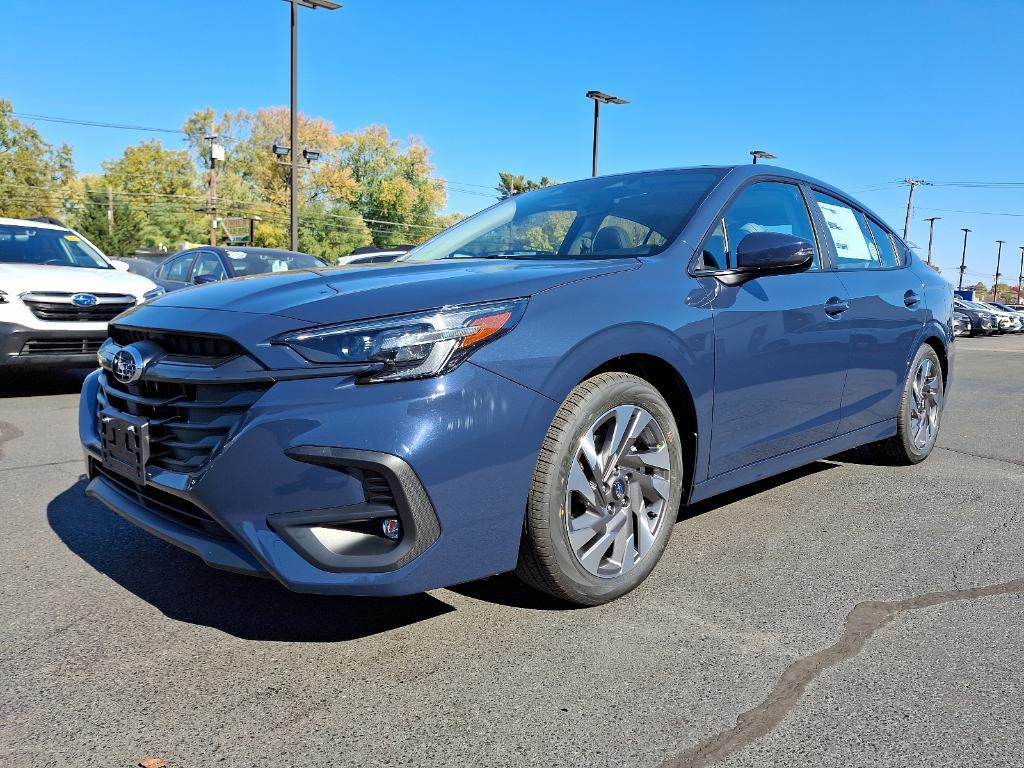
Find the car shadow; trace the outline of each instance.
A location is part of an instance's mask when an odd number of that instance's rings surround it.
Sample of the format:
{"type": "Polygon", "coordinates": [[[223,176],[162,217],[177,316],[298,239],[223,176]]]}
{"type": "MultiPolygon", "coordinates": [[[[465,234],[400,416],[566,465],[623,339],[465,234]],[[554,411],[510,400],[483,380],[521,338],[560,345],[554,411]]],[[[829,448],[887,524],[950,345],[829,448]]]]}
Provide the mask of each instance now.
{"type": "Polygon", "coordinates": [[[50,370],[5,370],[0,378],[0,398],[68,394],[78,394],[81,390],[84,378],[94,369],[88,368],[80,369],[50,370]]]}
{"type": "Polygon", "coordinates": [[[337,642],[357,639],[427,620],[456,609],[427,593],[406,597],[382,599],[293,593],[274,580],[234,574],[209,567],[197,557],[175,547],[126,522],[104,506],[84,496],[84,478],[49,502],[47,513],[49,525],[67,547],[89,565],[174,620],[213,628],[243,639],[294,642],[337,642]]]}
{"type": "MultiPolygon", "coordinates": [[[[561,611],[581,609],[578,605],[572,604],[529,588],[510,572],[489,578],[450,587],[449,590],[470,598],[516,608],[561,611]]],[[[677,518],[677,523],[690,519],[793,481],[842,466],[832,460],[821,460],[691,505],[681,505],[677,518]]]]}

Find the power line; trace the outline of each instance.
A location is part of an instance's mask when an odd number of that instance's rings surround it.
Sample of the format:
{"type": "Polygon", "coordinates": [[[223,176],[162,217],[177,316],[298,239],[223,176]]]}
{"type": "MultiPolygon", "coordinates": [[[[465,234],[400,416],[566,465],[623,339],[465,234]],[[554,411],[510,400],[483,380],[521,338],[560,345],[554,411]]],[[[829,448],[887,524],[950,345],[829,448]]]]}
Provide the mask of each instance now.
{"type": "Polygon", "coordinates": [[[919,210],[946,212],[951,212],[975,215],[1005,216],[1012,217],[1024,217],[1024,213],[1003,212],[981,211],[964,210],[927,207],[918,207],[919,210]]]}
{"type": "Polygon", "coordinates": [[[79,125],[93,127],[108,128],[152,132],[181,134],[185,135],[184,131],[180,129],[153,127],[98,121],[43,115],[28,113],[11,112],[10,114],[21,119],[36,120],[58,123],[79,125]]]}

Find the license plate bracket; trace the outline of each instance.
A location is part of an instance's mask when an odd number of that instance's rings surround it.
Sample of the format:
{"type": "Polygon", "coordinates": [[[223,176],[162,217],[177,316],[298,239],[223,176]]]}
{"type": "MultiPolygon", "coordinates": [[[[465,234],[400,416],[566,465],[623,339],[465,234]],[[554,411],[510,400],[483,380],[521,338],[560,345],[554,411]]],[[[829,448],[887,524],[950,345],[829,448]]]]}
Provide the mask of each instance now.
{"type": "Polygon", "coordinates": [[[105,468],[130,479],[139,484],[146,484],[146,467],[150,451],[149,422],[144,418],[118,412],[103,411],[100,415],[102,430],[102,463],[105,468]]]}

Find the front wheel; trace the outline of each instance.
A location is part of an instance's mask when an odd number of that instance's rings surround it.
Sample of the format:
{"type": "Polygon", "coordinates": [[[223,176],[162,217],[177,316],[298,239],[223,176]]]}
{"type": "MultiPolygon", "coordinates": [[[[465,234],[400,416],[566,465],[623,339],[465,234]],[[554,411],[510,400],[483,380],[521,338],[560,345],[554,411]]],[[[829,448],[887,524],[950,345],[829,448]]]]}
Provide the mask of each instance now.
{"type": "Polygon", "coordinates": [[[598,375],[579,384],[559,407],[539,455],[527,508],[517,574],[527,584],[565,600],[585,606],[606,603],[632,590],[650,574],[667,545],[677,514],[682,490],[683,458],[672,410],[658,391],[642,378],[618,372],[598,375]]]}
{"type": "Polygon", "coordinates": [[[923,344],[919,349],[911,365],[897,415],[897,434],[872,446],[878,457],[887,463],[907,465],[921,462],[931,453],[937,438],[944,402],[944,385],[941,364],[935,351],[929,344],[923,344]]]}

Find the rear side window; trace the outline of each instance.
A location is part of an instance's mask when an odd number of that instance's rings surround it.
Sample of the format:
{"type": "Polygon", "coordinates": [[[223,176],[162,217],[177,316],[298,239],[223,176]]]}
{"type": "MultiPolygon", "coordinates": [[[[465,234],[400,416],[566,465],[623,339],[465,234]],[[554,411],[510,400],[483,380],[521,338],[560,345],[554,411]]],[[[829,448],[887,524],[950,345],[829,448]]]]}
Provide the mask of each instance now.
{"type": "Polygon", "coordinates": [[[887,268],[893,268],[901,265],[901,261],[896,252],[893,245],[892,239],[888,232],[875,222],[869,219],[868,223],[875,242],[882,267],[887,268]]]}
{"type": "Polygon", "coordinates": [[[873,238],[862,214],[844,203],[826,194],[815,191],[814,196],[825,223],[836,257],[836,265],[839,270],[881,269],[882,264],[873,238]]]}

